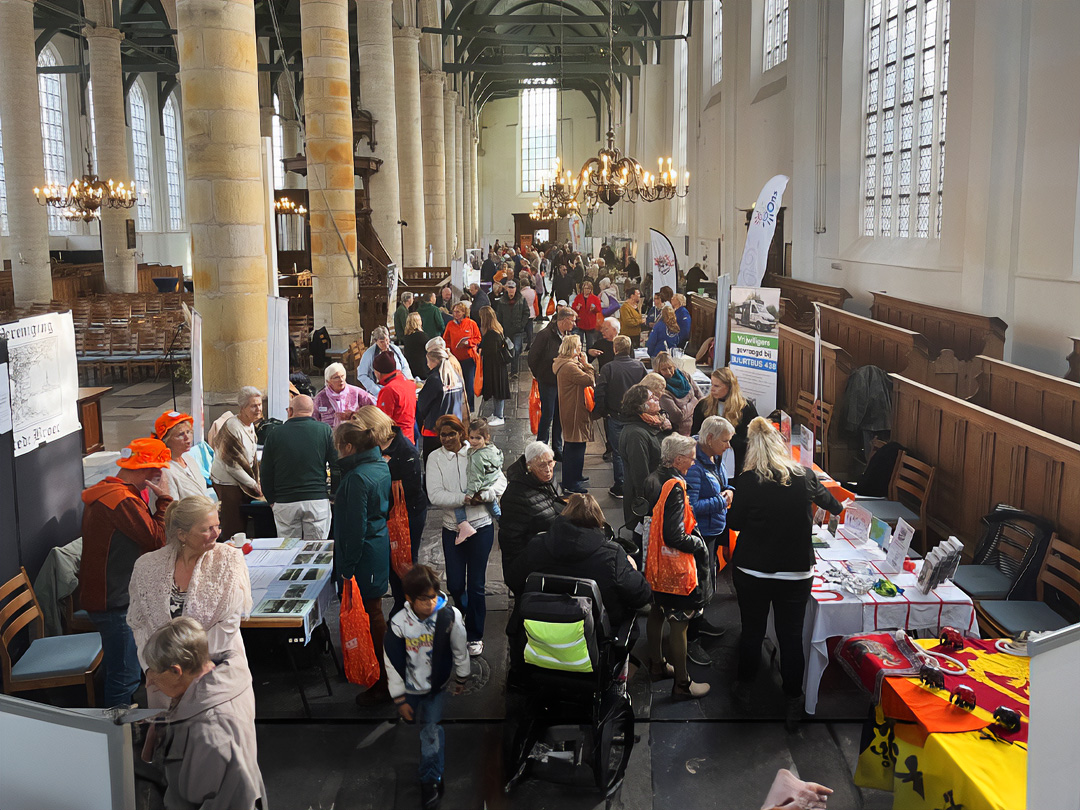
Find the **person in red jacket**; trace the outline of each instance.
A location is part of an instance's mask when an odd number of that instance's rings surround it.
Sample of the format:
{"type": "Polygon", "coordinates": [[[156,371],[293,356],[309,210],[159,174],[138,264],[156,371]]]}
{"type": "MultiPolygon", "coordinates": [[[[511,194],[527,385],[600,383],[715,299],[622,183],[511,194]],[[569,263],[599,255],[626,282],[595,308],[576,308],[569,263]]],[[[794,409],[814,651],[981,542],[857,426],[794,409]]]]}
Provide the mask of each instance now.
{"type": "Polygon", "coordinates": [[[447,348],[459,362],[462,370],[465,386],[465,392],[470,412],[474,407],[474,379],[476,371],[477,349],[482,338],[477,323],[468,317],[469,307],[463,302],[458,302],[452,309],[453,319],[445,327],[443,338],[447,348]]]}
{"type": "Polygon", "coordinates": [[[135,561],[142,554],[162,548],[166,541],[164,514],[173,499],[160,473],[171,461],[171,453],[163,442],[152,438],[138,438],[122,450],[117,475],[109,477],[83,491],[84,512],[82,524],[83,550],[80,571],[80,602],[101,635],[105,678],[104,697],[106,706],[128,705],[140,682],[141,669],[131,628],[127,624],[130,579],[135,561]],[[147,488],[157,496],[156,510],[152,515],[142,494],[147,488]]]}
{"type": "Polygon", "coordinates": [[[600,337],[598,329],[602,316],[602,304],[599,297],[593,294],[593,284],[589,281],[585,281],[582,285],[581,293],[575,297],[571,306],[577,314],[577,331],[582,337],[587,349],[591,349],[600,337]]]}
{"type": "Polygon", "coordinates": [[[414,381],[405,377],[397,367],[397,359],[392,351],[385,351],[376,356],[373,362],[373,370],[376,374],[381,387],[376,406],[389,416],[402,431],[403,435],[411,441],[415,441],[415,417],[417,398],[416,385],[414,381]]]}

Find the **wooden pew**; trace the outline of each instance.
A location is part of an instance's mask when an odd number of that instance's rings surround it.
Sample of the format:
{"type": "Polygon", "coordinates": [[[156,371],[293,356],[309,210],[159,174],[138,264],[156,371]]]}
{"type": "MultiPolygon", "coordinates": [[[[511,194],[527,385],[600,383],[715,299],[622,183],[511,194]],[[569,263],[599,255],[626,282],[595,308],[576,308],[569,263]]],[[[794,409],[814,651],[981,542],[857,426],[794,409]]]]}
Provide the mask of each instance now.
{"type": "Polygon", "coordinates": [[[782,297],[791,303],[781,310],[781,322],[806,333],[814,333],[814,302],[820,303],[842,309],[844,302],[852,297],[845,288],[837,287],[769,273],[764,276],[764,285],[780,289],[782,297]]]}
{"type": "Polygon", "coordinates": [[[999,318],[909,301],[875,291],[871,310],[872,318],[924,334],[933,352],[940,353],[949,349],[962,361],[969,361],[980,355],[1000,360],[1004,357],[1004,347],[1007,324],[999,318]]]}
{"type": "Polygon", "coordinates": [[[892,375],[894,386],[892,438],[907,447],[914,455],[937,469],[927,517],[938,532],[957,534],[970,556],[978,539],[980,519],[1001,502],[1041,515],[1054,523],[1060,536],[1072,545],[1080,547],[1080,445],[967,401],[949,395],[899,375],[892,375]]]}
{"type": "Polygon", "coordinates": [[[972,361],[978,371],[976,379],[978,387],[970,402],[1071,442],[1080,444],[1080,384],[988,357],[980,356],[972,361]]]}
{"type": "Polygon", "coordinates": [[[707,340],[715,336],[717,302],[715,298],[708,298],[691,292],[688,296],[687,307],[691,317],[691,331],[688,345],[695,351],[707,340]]]}
{"type": "Polygon", "coordinates": [[[875,365],[890,373],[900,373],[913,380],[957,396],[966,397],[974,393],[974,380],[951,352],[936,357],[925,336],[917,332],[825,305],[821,305],[822,338],[845,349],[851,356],[854,366],[875,365]]]}

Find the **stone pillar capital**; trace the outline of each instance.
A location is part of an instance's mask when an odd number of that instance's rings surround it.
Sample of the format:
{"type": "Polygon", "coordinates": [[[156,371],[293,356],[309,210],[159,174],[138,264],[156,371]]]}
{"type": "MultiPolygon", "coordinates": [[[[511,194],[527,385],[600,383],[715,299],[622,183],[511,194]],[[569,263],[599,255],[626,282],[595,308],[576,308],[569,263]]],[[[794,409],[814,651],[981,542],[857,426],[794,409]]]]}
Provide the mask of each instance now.
{"type": "Polygon", "coordinates": [[[404,40],[409,39],[418,44],[420,36],[420,29],[413,27],[404,27],[400,28],[396,28],[393,32],[393,37],[396,39],[400,39],[404,40]]]}
{"type": "Polygon", "coordinates": [[[103,25],[97,25],[96,27],[86,26],[81,30],[82,35],[89,40],[92,39],[113,39],[118,43],[125,38],[124,33],[115,28],[103,25]]]}
{"type": "Polygon", "coordinates": [[[425,70],[421,72],[421,81],[433,83],[445,84],[446,75],[443,71],[437,70],[425,70]]]}

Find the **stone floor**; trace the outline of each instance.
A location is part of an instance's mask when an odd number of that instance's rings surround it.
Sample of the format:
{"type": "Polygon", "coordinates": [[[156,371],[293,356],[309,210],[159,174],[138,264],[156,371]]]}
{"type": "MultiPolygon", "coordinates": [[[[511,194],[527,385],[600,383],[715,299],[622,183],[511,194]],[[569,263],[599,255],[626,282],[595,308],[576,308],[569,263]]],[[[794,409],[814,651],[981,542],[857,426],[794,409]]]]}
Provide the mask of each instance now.
{"type": "MultiPolygon", "coordinates": [[[[446,792],[442,807],[452,810],[511,808],[575,810],[579,808],[759,808],[778,768],[787,767],[803,778],[833,787],[830,808],[891,808],[891,795],[854,786],[851,779],[868,702],[834,666],[826,672],[818,714],[789,735],[780,719],[782,699],[776,667],[764,670],[749,715],[736,714],[729,697],[738,633],[738,612],[730,582],[724,580],[707,615],[727,632],[707,647],[713,661],[706,668],[691,664],[691,676],[714,687],[705,700],[675,704],[670,697],[670,683],[650,684],[641,672],[630,679],[638,739],[621,792],[608,805],[594,793],[531,779],[506,796],[501,783],[502,722],[504,717],[508,599],[497,549],[488,564],[488,615],[484,656],[473,660],[474,679],[466,694],[446,702],[446,792]]],[[[359,689],[340,678],[330,657],[311,646],[300,653],[300,676],[311,705],[311,718],[304,715],[295,678],[283,652],[263,631],[244,632],[255,680],[261,767],[272,806],[280,808],[418,808],[419,791],[415,776],[419,745],[416,728],[383,722],[394,718],[391,709],[358,709],[353,700],[359,689]],[[327,694],[321,671],[330,678],[332,694],[327,694]]],[[[115,458],[111,453],[134,437],[148,435],[155,417],[174,403],[168,382],[115,387],[102,401],[106,452],[87,460],[87,479],[105,474],[115,458]]],[[[527,402],[531,379],[526,370],[515,383],[515,397],[507,406],[506,425],[492,430],[509,464],[529,442],[527,402]]],[[[621,526],[621,504],[606,492],[612,482],[610,466],[602,462],[603,444],[593,444],[585,463],[591,490],[615,527],[621,526]]],[[[431,512],[420,553],[421,560],[442,570],[438,512],[431,512]]],[[[140,783],[140,807],[158,806],[146,784],[140,783]]],[[[185,411],[190,399],[178,393],[174,407],[185,411]]],[[[331,617],[331,636],[337,637],[336,617],[331,617]]]]}

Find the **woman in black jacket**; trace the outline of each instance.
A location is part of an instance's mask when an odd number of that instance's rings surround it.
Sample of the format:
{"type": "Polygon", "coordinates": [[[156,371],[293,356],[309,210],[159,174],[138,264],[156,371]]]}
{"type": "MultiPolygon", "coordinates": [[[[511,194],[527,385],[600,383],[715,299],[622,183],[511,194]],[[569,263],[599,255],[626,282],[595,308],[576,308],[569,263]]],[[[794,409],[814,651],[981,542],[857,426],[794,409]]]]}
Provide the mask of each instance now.
{"type": "MultiPolygon", "coordinates": [[[[363,406],[352,419],[362,427],[371,429],[390,470],[392,483],[401,482],[409,523],[412,563],[416,564],[428,510],[428,500],[421,476],[422,466],[418,449],[389,416],[376,406],[363,406]]],[[[391,567],[389,575],[391,589],[394,601],[390,616],[394,614],[404,606],[404,593],[400,579],[391,567]]],[[[392,495],[391,508],[395,506],[392,495]]]]}
{"type": "Polygon", "coordinates": [[[736,481],[734,499],[727,518],[728,527],[740,532],[731,562],[734,567],[733,580],[738,599],[742,626],[737,680],[734,686],[736,701],[745,708],[751,685],[758,669],[769,612],[771,606],[781,658],[781,672],[787,703],[787,722],[790,729],[802,715],[804,656],[802,640],[804,616],[811,589],[815,557],[812,545],[812,506],[816,504],[836,515],[843,507],[823,486],[812,471],[791,460],[781,434],[765,419],[759,416],[750,422],[745,468],[736,481]]]}
{"type": "MultiPolygon", "coordinates": [[[[653,590],[653,606],[647,622],[647,633],[650,661],[650,677],[655,681],[675,676],[671,694],[674,700],[698,699],[709,693],[710,685],[693,683],[687,669],[687,630],[690,621],[701,616],[709,597],[709,566],[707,546],[692,522],[688,529],[686,518],[689,507],[684,476],[696,459],[697,446],[694,438],[672,433],[662,442],[660,467],[645,480],[645,494],[652,514],[653,534],[659,531],[664,546],[693,556],[697,585],[689,594],[682,595],[653,590]],[[670,625],[669,642],[671,656],[670,663],[664,660],[662,645],[665,620],[670,625]],[[665,484],[671,483],[665,495],[665,484]]],[[[661,542],[658,537],[649,542],[661,542]]]]}
{"type": "Polygon", "coordinates": [[[672,431],[670,421],[661,411],[659,398],[648,388],[639,383],[630,387],[622,399],[622,416],[624,425],[620,434],[618,450],[624,465],[623,507],[625,528],[632,533],[636,529],[644,513],[643,486],[646,479],[660,464],[661,440],[672,431]]]}
{"type": "Polygon", "coordinates": [[[736,430],[730,442],[735,458],[735,476],[742,472],[747,444],[747,431],[751,420],[758,416],[755,403],[742,395],[736,375],[729,367],[713,370],[710,380],[711,385],[708,395],[698,402],[693,414],[691,434],[697,436],[704,420],[710,416],[721,416],[728,420],[736,430]]]}
{"type": "Polygon", "coordinates": [[[489,426],[496,427],[504,424],[504,410],[506,402],[510,397],[509,364],[511,359],[502,327],[493,309],[488,305],[479,310],[481,338],[479,349],[481,359],[483,380],[481,394],[484,400],[493,402],[492,418],[488,420],[489,426]]]}
{"type": "Polygon", "coordinates": [[[624,549],[606,535],[603,510],[591,495],[572,494],[563,513],[552,522],[545,535],[536,538],[515,561],[511,570],[506,573],[507,582],[514,594],[520,594],[529,575],[534,572],[591,579],[597,583],[612,629],[618,628],[635,611],[648,603],[652,592],[647,581],[631,562],[624,549]]]}
{"type": "Polygon", "coordinates": [[[414,378],[422,380],[426,379],[429,369],[426,358],[426,344],[428,339],[423,330],[422,320],[420,314],[412,311],[406,318],[405,332],[403,342],[403,351],[414,378]]]}
{"type": "Polygon", "coordinates": [[[511,570],[515,560],[525,549],[530,541],[536,534],[546,531],[563,510],[566,501],[559,493],[554,478],[555,461],[552,449],[543,442],[535,441],[526,446],[524,454],[506,470],[507,486],[500,501],[499,540],[504,572],[511,570]]]}

